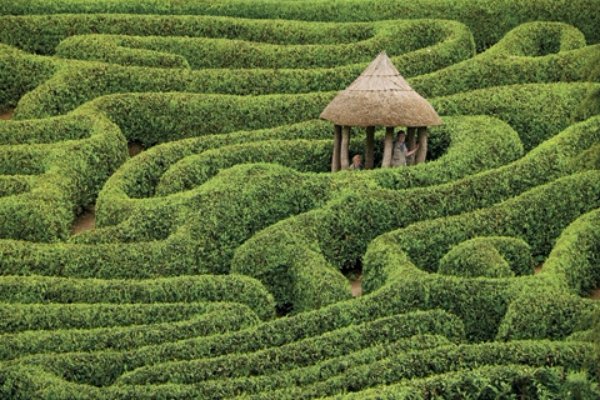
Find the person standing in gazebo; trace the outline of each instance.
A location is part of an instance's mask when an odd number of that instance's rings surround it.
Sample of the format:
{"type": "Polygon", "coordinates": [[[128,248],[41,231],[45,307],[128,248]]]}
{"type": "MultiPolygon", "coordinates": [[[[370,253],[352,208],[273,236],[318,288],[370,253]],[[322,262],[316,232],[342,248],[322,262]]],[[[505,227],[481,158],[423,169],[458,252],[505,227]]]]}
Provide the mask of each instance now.
{"type": "Polygon", "coordinates": [[[351,170],[361,170],[363,169],[362,158],[360,154],[356,154],[352,159],[352,165],[351,163],[348,169],[351,170]]]}
{"type": "Polygon", "coordinates": [[[407,158],[414,154],[418,150],[419,146],[418,143],[413,149],[409,151],[407,147],[405,142],[406,136],[404,131],[400,130],[397,134],[397,139],[394,145],[391,165],[392,167],[403,166],[407,166],[407,158]]]}
{"type": "MultiPolygon", "coordinates": [[[[385,127],[384,147],[381,167],[387,168],[392,166],[395,127],[403,126],[409,128],[408,143],[410,150],[398,151],[398,165],[406,165],[407,153],[413,150],[412,144],[418,141],[419,148],[415,155],[415,165],[424,162],[427,154],[427,127],[441,125],[442,121],[430,104],[414,90],[400,74],[385,52],[381,52],[353,82],[344,90],[338,93],[322,112],[320,117],[334,123],[331,170],[335,172],[350,168],[349,149],[352,127],[366,127],[365,158],[365,169],[374,169],[374,143],[376,126],[385,127]]],[[[404,144],[400,148],[408,146],[404,144]]]]}

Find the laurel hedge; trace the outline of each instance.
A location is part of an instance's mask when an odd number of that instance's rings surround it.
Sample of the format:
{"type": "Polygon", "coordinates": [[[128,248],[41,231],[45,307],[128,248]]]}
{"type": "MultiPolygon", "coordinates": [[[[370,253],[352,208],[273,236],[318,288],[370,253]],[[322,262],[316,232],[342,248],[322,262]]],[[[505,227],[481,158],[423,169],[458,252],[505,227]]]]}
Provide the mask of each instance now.
{"type": "Polygon", "coordinates": [[[218,358],[201,359],[161,363],[139,368],[124,374],[118,379],[117,384],[135,384],[140,385],[170,382],[177,383],[196,383],[217,378],[222,379],[239,377],[249,375],[262,375],[302,367],[378,344],[385,344],[417,334],[430,333],[439,333],[453,338],[460,337],[462,327],[457,322],[456,318],[437,313],[437,318],[432,318],[434,314],[414,314],[391,316],[363,324],[359,324],[300,341],[247,354],[231,354],[218,358]],[[411,326],[407,325],[409,318],[411,326]]]}
{"type": "MultiPolygon", "coordinates": [[[[16,118],[38,118],[65,113],[88,101],[107,94],[134,92],[179,91],[243,95],[258,94],[323,92],[344,89],[362,71],[364,65],[349,66],[325,69],[208,69],[197,71],[178,69],[127,67],[110,64],[71,61],[67,66],[62,68],[49,80],[24,96],[19,103],[16,118]]],[[[414,89],[428,97],[446,95],[493,86],[526,83],[587,80],[584,68],[597,52],[598,45],[584,47],[580,47],[541,57],[513,57],[510,51],[487,52],[446,68],[441,67],[458,61],[454,58],[450,63],[438,64],[428,70],[433,72],[408,79],[414,89]]],[[[442,48],[424,52],[430,57],[446,60],[441,54],[458,54],[455,49],[442,48]]],[[[528,29],[530,35],[540,35],[546,32],[545,25],[556,25],[548,22],[518,29],[528,29]]],[[[326,103],[318,106],[313,113],[304,113],[304,119],[316,117],[326,103]]],[[[409,77],[413,74],[396,61],[397,66],[409,77]]],[[[460,59],[466,59],[471,54],[461,54],[460,59]]],[[[577,47],[574,43],[564,48],[577,47]]],[[[567,30],[566,26],[560,25],[560,29],[567,30]]],[[[409,61],[409,65],[418,65],[409,61]]],[[[502,41],[496,46],[503,46],[502,41]]]]}
{"type": "Polygon", "coordinates": [[[424,400],[436,397],[444,398],[479,399],[483,397],[511,396],[515,395],[530,398],[567,398],[572,397],[590,400],[597,398],[600,394],[593,380],[584,373],[573,373],[562,367],[533,367],[522,365],[503,365],[499,366],[485,366],[430,376],[426,378],[412,379],[397,384],[382,386],[353,393],[328,397],[326,399],[371,400],[383,398],[393,400],[424,400]]]}
{"type": "MultiPolygon", "coordinates": [[[[52,319],[52,330],[31,330],[20,332],[11,329],[9,333],[1,334],[0,359],[12,359],[32,354],[66,352],[89,352],[103,350],[125,350],[136,347],[191,338],[221,334],[230,331],[234,331],[255,325],[259,320],[247,306],[234,303],[211,303],[197,313],[186,315],[186,310],[177,303],[177,307],[171,307],[170,312],[176,313],[178,320],[169,320],[174,317],[170,314],[168,319],[158,320],[151,316],[146,320],[140,321],[133,325],[128,325],[119,319],[119,325],[106,327],[84,328],[60,327],[58,319],[50,312],[48,317],[52,319]]],[[[79,310],[62,304],[59,308],[60,314],[68,314],[70,318],[77,318],[79,310]]],[[[148,317],[147,310],[155,307],[145,305],[136,307],[142,318],[148,317]]],[[[102,310],[102,305],[87,306],[88,313],[99,314],[102,310]]],[[[57,307],[42,306],[42,310],[55,311],[57,307]]],[[[10,309],[22,312],[29,309],[16,307],[10,309]]]]}
{"type": "Polygon", "coordinates": [[[4,189],[8,195],[0,199],[0,237],[5,238],[49,242],[65,239],[69,233],[71,223],[78,209],[93,202],[103,183],[127,157],[123,135],[116,125],[104,117],[87,114],[73,117],[58,118],[50,121],[10,121],[0,124],[0,173],[12,175],[16,177],[23,175],[36,176],[26,180],[29,190],[23,190],[23,179],[5,180],[4,189]]]}
{"type": "MultiPolygon", "coordinates": [[[[66,58],[101,61],[125,65],[142,65],[158,67],[224,68],[333,68],[350,64],[360,64],[364,67],[380,48],[399,59],[401,65],[419,65],[419,67],[409,67],[407,73],[412,75],[432,71],[426,66],[433,65],[428,52],[442,50],[450,44],[457,49],[456,37],[465,37],[459,42],[468,52],[470,33],[464,25],[455,22],[434,20],[406,20],[379,22],[356,27],[370,32],[370,37],[348,43],[322,44],[276,44],[234,39],[175,37],[163,37],[166,32],[158,32],[156,36],[132,36],[131,28],[127,27],[127,35],[80,35],[67,38],[56,47],[56,56],[66,58]]],[[[308,36],[317,36],[307,31],[330,29],[332,24],[304,23],[300,29],[308,36]]],[[[298,23],[290,23],[292,29],[299,29],[298,23]]],[[[127,22],[140,17],[129,16],[127,22]]],[[[277,36],[272,36],[269,41],[277,41],[277,36]]],[[[75,34],[71,25],[68,34],[75,34]]],[[[291,36],[286,33],[278,32],[282,36],[291,36]]],[[[113,25],[106,30],[115,31],[113,25]]],[[[229,23],[235,26],[240,20],[229,23]]],[[[219,25],[224,25],[224,20],[219,20],[219,25]]],[[[80,18],[69,15],[69,19],[80,18]]],[[[342,26],[341,31],[350,30],[342,26]]],[[[63,23],[58,19],[57,24],[63,23]]]]}
{"type": "MultiPolygon", "coordinates": [[[[236,373],[236,363],[257,359],[258,354],[269,354],[286,359],[290,367],[307,365],[355,350],[370,347],[379,340],[385,342],[396,339],[409,337],[419,334],[437,334],[460,340],[463,334],[462,322],[457,318],[443,311],[434,310],[396,315],[392,312],[389,317],[379,318],[375,315],[363,316],[359,319],[341,321],[338,314],[327,323],[323,320],[315,325],[310,322],[315,318],[307,316],[275,321],[238,331],[210,337],[202,337],[142,347],[127,351],[104,351],[85,353],[43,354],[28,356],[6,364],[11,365],[21,364],[41,367],[70,381],[98,386],[106,386],[114,383],[117,378],[127,372],[143,366],[175,360],[192,360],[205,356],[208,370],[196,372],[210,376],[223,368],[223,373],[236,373]],[[338,345],[331,347],[320,347],[326,343],[338,345]],[[242,353],[264,349],[257,353],[242,353]],[[215,372],[210,371],[214,366],[215,372]]],[[[263,369],[273,368],[274,359],[260,358],[252,368],[263,369]]]]}
{"type": "Polygon", "coordinates": [[[231,274],[226,276],[202,275],[152,279],[146,280],[88,279],[63,278],[55,276],[0,276],[0,300],[4,303],[38,304],[101,303],[166,303],[189,302],[234,302],[243,304],[249,307],[263,320],[274,317],[274,305],[272,297],[258,281],[248,277],[231,274]]]}
{"type": "Polygon", "coordinates": [[[480,49],[488,47],[499,40],[507,31],[518,25],[531,20],[559,20],[573,25],[582,30],[592,43],[600,41],[600,36],[596,28],[599,22],[597,14],[589,11],[589,4],[586,0],[562,1],[545,0],[536,2],[519,3],[503,0],[482,4],[468,0],[432,0],[406,1],[402,0],[370,1],[347,0],[333,7],[327,1],[317,0],[299,3],[291,1],[277,2],[266,0],[249,4],[239,0],[217,1],[188,1],[183,3],[170,0],[117,1],[111,0],[80,1],[62,0],[49,3],[39,0],[22,3],[7,2],[0,5],[0,15],[85,13],[156,14],[183,15],[217,15],[247,18],[270,19],[276,16],[282,19],[310,21],[369,21],[393,19],[399,15],[412,18],[441,18],[464,22],[472,30],[480,49]]]}
{"type": "MultiPolygon", "coordinates": [[[[315,283],[319,283],[319,271],[331,269],[340,269],[361,259],[370,241],[383,232],[419,221],[486,207],[519,194],[531,188],[572,172],[568,160],[593,144],[598,138],[600,119],[596,118],[571,127],[543,144],[520,159],[505,166],[444,185],[426,188],[417,188],[406,192],[384,191],[380,189],[350,193],[329,203],[325,207],[282,221],[260,232],[241,245],[236,251],[232,263],[232,271],[249,275],[261,280],[273,294],[279,306],[294,304],[294,280],[282,278],[279,271],[292,271],[305,265],[315,283]],[[407,210],[399,214],[398,209],[407,210]],[[556,175],[550,176],[549,171],[556,175]]],[[[449,246],[436,249],[427,248],[425,243],[414,242],[422,247],[414,250],[419,256],[417,264],[431,271],[437,270],[438,260],[449,250],[449,246]]],[[[363,282],[363,286],[368,292],[381,286],[386,280],[384,271],[377,270],[363,282]]],[[[534,255],[542,254],[548,250],[548,238],[543,248],[527,240],[534,250],[534,255]]],[[[573,208],[558,221],[565,223],[564,218],[573,218],[573,213],[580,213],[581,208],[573,208]]],[[[588,204],[577,198],[574,203],[581,207],[593,207],[593,203],[588,204]]],[[[554,238],[558,236],[545,228],[539,230],[554,238]]],[[[317,299],[322,295],[322,291],[310,294],[317,299]]],[[[456,240],[456,235],[452,234],[447,239],[456,240]]],[[[440,236],[437,232],[430,240],[440,236]]],[[[491,231],[495,235],[503,233],[491,231]]]]}
{"type": "Polygon", "coordinates": [[[469,277],[485,276],[490,277],[505,277],[532,274],[534,267],[529,245],[521,239],[497,236],[472,238],[453,247],[440,259],[437,272],[442,274],[469,277]]]}
{"type": "Polygon", "coordinates": [[[380,361],[350,368],[337,376],[306,386],[295,386],[273,391],[265,391],[259,394],[245,397],[253,399],[272,399],[316,398],[351,391],[355,392],[380,385],[388,385],[406,379],[417,378],[459,370],[466,370],[484,365],[494,366],[519,364],[533,366],[556,366],[577,370],[590,363],[593,358],[590,353],[591,344],[542,341],[515,341],[508,343],[489,343],[453,346],[442,346],[434,349],[401,353],[380,361]]]}

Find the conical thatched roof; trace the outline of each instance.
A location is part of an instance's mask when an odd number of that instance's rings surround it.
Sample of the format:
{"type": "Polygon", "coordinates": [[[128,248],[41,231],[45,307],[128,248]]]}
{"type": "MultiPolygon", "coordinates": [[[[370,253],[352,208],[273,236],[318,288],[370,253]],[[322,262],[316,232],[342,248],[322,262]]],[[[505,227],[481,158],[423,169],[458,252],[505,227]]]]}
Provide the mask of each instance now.
{"type": "Polygon", "coordinates": [[[375,59],[349,87],[337,95],[319,116],[338,125],[353,126],[400,126],[415,127],[439,125],[443,123],[435,110],[425,99],[415,92],[400,74],[386,54],[382,52],[375,59]]]}

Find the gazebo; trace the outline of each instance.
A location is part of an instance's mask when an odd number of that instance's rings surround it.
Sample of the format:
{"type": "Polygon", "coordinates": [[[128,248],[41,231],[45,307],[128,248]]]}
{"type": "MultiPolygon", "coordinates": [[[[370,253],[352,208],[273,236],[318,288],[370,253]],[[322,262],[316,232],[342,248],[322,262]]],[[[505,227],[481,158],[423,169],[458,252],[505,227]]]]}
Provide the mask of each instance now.
{"type": "Polygon", "coordinates": [[[349,153],[350,131],[351,126],[365,127],[367,136],[366,140],[365,169],[374,168],[374,135],[376,126],[386,127],[382,168],[391,167],[394,142],[394,127],[401,126],[408,128],[406,141],[409,151],[415,147],[418,139],[419,147],[409,164],[417,164],[425,161],[427,150],[427,126],[441,125],[442,121],[434,109],[427,101],[411,88],[395,67],[385,52],[381,52],[352,84],[334,98],[321,114],[320,118],[334,122],[334,143],[331,170],[335,172],[349,167],[349,153]]]}

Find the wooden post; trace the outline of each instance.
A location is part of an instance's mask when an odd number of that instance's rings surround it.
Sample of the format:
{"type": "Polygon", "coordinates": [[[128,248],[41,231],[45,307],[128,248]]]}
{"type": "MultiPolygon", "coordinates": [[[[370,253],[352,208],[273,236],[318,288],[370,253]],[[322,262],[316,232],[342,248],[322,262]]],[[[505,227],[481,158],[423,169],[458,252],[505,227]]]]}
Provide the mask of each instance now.
{"type": "Polygon", "coordinates": [[[394,127],[386,127],[386,130],[384,142],[384,151],[382,164],[382,168],[387,168],[391,166],[393,152],[394,142],[394,136],[393,138],[394,131],[394,127]]]}
{"type": "Polygon", "coordinates": [[[349,157],[349,153],[350,131],[350,126],[342,126],[342,134],[340,154],[340,159],[341,169],[346,169],[350,166],[349,157]]]}
{"type": "Polygon", "coordinates": [[[342,138],[341,129],[341,125],[334,125],[334,135],[333,152],[331,166],[331,171],[336,172],[340,170],[340,158],[341,136],[342,138]]]}
{"type": "MultiPolygon", "coordinates": [[[[416,145],[416,141],[417,137],[416,132],[417,129],[413,127],[408,127],[407,130],[407,136],[406,140],[408,152],[414,149],[416,145]]],[[[415,153],[407,158],[407,165],[414,165],[415,161],[415,153]]]]}
{"type": "Polygon", "coordinates": [[[375,126],[368,126],[366,129],[366,144],[365,165],[365,169],[373,169],[374,165],[374,142],[375,126]]]}
{"type": "Polygon", "coordinates": [[[425,162],[426,158],[427,150],[427,140],[428,136],[427,127],[419,127],[417,130],[418,134],[418,138],[419,148],[416,153],[415,158],[415,164],[419,164],[425,162]]]}

